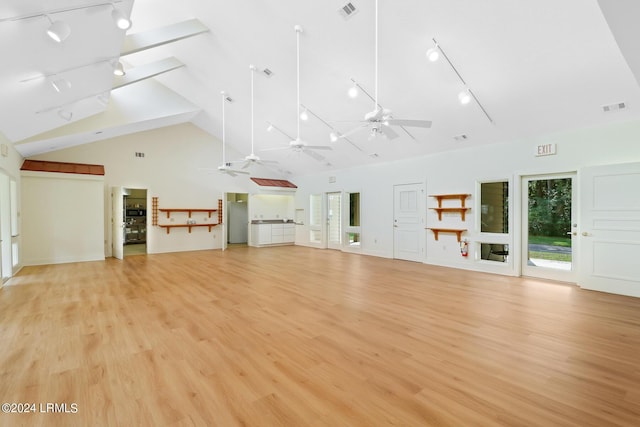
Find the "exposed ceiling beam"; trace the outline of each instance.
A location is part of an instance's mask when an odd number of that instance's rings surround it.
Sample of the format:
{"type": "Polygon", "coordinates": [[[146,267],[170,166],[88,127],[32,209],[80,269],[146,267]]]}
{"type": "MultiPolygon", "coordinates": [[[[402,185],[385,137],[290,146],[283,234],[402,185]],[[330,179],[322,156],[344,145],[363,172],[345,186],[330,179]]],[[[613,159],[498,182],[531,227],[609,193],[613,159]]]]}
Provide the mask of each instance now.
{"type": "Polygon", "coordinates": [[[127,70],[127,75],[120,77],[115,77],[112,89],[115,89],[156,76],[163,73],[185,66],[186,65],[174,57],[170,57],[156,61],[143,65],[127,70]]]}
{"type": "Polygon", "coordinates": [[[191,19],[189,20],[147,31],[140,33],[131,34],[126,36],[121,53],[121,57],[130,54],[195,36],[210,31],[202,22],[197,19],[191,19]]]}

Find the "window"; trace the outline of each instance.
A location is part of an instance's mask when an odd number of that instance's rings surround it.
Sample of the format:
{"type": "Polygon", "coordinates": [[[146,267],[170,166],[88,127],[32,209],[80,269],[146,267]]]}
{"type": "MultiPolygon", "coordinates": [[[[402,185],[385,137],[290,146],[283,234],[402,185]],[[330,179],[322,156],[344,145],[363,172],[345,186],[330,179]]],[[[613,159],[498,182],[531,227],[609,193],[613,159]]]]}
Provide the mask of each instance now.
{"type": "Polygon", "coordinates": [[[345,227],[345,243],[347,247],[356,249],[360,248],[361,242],[361,234],[360,225],[361,221],[360,214],[361,210],[360,205],[360,192],[354,192],[352,193],[346,193],[348,207],[346,213],[347,227],[345,227]]]}
{"type": "Polygon", "coordinates": [[[481,223],[480,232],[495,233],[507,234],[509,231],[509,213],[508,209],[509,203],[509,183],[506,181],[498,182],[485,182],[480,184],[480,205],[481,223]]]}
{"type": "Polygon", "coordinates": [[[360,193],[348,193],[349,199],[349,227],[360,227],[360,193]]]}

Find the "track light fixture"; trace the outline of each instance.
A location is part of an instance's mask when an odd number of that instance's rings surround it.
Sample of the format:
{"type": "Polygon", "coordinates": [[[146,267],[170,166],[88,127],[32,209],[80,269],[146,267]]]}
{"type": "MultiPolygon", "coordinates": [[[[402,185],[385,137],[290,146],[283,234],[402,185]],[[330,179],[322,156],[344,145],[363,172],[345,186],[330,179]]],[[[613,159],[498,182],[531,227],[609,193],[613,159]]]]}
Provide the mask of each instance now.
{"type": "Polygon", "coordinates": [[[50,81],[52,86],[56,92],[60,93],[71,88],[71,83],[67,80],[63,78],[55,76],[52,76],[55,78],[50,81]]]}
{"type": "Polygon", "coordinates": [[[113,71],[114,75],[119,76],[123,76],[127,73],[125,71],[122,63],[118,61],[115,66],[113,71]]]}
{"type": "Polygon", "coordinates": [[[272,132],[274,129],[274,125],[272,123],[268,122],[266,123],[268,123],[267,132],[272,132]]]}
{"type": "Polygon", "coordinates": [[[350,98],[355,98],[359,95],[359,91],[357,86],[355,84],[349,88],[347,93],[350,98]]]}
{"type": "Polygon", "coordinates": [[[126,17],[122,12],[117,9],[113,3],[111,3],[112,8],[113,6],[112,17],[113,19],[116,24],[117,27],[123,30],[127,30],[131,27],[132,23],[131,20],[126,17]]]}
{"type": "Polygon", "coordinates": [[[309,115],[307,109],[304,109],[300,114],[300,119],[304,121],[307,121],[309,119],[309,115]]]}
{"type": "Polygon", "coordinates": [[[59,43],[63,42],[69,37],[71,33],[71,29],[67,23],[63,21],[57,20],[53,22],[49,15],[45,15],[49,21],[50,25],[47,30],[47,34],[50,38],[59,43]]]}
{"type": "Polygon", "coordinates": [[[58,113],[58,116],[68,122],[69,121],[72,119],[73,115],[72,111],[64,109],[59,109],[57,113],[58,113]]]}
{"type": "Polygon", "coordinates": [[[337,142],[339,138],[338,134],[335,132],[331,132],[329,135],[331,143],[332,142],[337,142]]]}
{"type": "Polygon", "coordinates": [[[461,104],[464,105],[468,104],[471,100],[471,96],[467,88],[459,93],[458,97],[461,104]]]}
{"type": "Polygon", "coordinates": [[[436,43],[436,46],[427,50],[426,55],[428,59],[432,62],[436,62],[439,58],[440,54],[438,49],[438,45],[436,43]]]}
{"type": "Polygon", "coordinates": [[[438,53],[436,60],[440,53],[450,66],[457,76],[465,88],[463,91],[458,94],[458,98],[461,104],[465,105],[469,103],[473,99],[480,108],[487,118],[489,122],[494,123],[492,119],[486,110],[475,95],[467,85],[465,81],[461,75],[451,61],[434,37],[432,40],[435,46],[427,51],[427,56],[430,60],[434,61],[433,57],[436,56],[434,52],[438,53]]]}

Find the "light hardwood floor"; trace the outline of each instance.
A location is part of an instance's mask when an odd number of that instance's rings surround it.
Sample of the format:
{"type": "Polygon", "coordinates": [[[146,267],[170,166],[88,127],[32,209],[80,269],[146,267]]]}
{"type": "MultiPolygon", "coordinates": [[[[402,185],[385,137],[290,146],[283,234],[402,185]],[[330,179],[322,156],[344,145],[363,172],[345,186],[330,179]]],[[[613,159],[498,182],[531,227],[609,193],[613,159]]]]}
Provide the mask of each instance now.
{"type": "Polygon", "coordinates": [[[568,285],[440,268],[422,264],[299,247],[269,248],[235,247],[229,250],[136,256],[118,260],[25,268],[0,291],[0,402],[37,403],[37,412],[0,414],[1,426],[387,426],[640,426],[640,299],[584,291],[568,285]],[[40,403],[76,403],[77,413],[41,413],[40,403]]]}

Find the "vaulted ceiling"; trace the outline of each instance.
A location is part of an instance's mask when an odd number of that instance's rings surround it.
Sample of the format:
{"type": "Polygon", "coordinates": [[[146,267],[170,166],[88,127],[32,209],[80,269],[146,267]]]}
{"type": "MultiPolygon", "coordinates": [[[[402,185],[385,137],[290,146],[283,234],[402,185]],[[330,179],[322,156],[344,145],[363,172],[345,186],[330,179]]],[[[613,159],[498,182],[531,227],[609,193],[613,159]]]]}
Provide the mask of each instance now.
{"type": "MultiPolygon", "coordinates": [[[[7,0],[0,5],[0,50],[4,55],[0,72],[0,131],[26,157],[71,146],[189,121],[218,138],[222,137],[222,90],[233,100],[226,103],[226,143],[244,156],[252,152],[251,77],[250,64],[254,64],[254,151],[260,158],[278,160],[280,172],[302,173],[400,159],[430,153],[503,142],[513,143],[555,132],[640,118],[640,56],[638,27],[633,21],[640,8],[633,0],[580,0],[515,2],[506,0],[469,1],[379,0],[377,22],[374,0],[352,0],[355,11],[346,18],[340,11],[347,1],[282,0],[278,1],[240,0],[231,2],[215,0],[120,0],[112,3],[86,0],[7,0]],[[372,137],[368,127],[349,134],[373,108],[376,91],[379,105],[392,111],[395,119],[429,119],[432,127],[394,127],[398,138],[372,137]],[[295,24],[300,26],[300,104],[309,109],[309,120],[301,122],[300,135],[307,144],[333,148],[306,154],[286,147],[297,134],[296,37],[295,24]],[[71,36],[57,44],[44,31],[57,19],[69,24],[71,36]],[[127,31],[116,28],[111,17],[114,8],[131,17],[133,25],[127,31]],[[448,59],[430,62],[424,54],[436,40],[448,59]],[[457,96],[466,86],[478,100],[462,106],[457,96]],[[354,80],[365,92],[353,99],[346,95],[354,80]],[[128,75],[115,78],[112,72],[119,59],[128,75]],[[623,104],[626,108],[603,112],[603,106],[623,104]],[[349,135],[332,143],[330,132],[349,135]],[[59,92],[53,88],[53,82],[64,84],[59,92]]],[[[181,141],[164,141],[179,148],[181,141]]]]}

